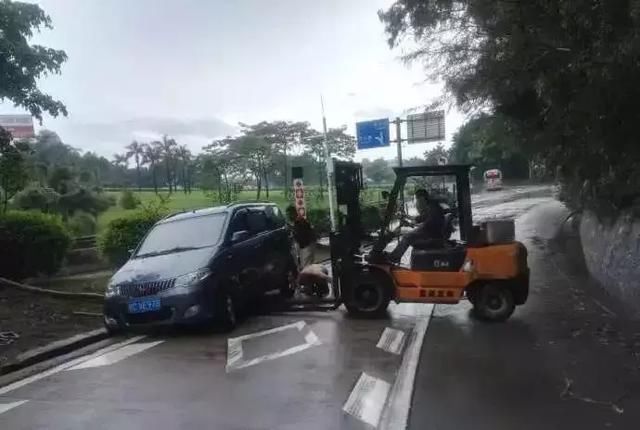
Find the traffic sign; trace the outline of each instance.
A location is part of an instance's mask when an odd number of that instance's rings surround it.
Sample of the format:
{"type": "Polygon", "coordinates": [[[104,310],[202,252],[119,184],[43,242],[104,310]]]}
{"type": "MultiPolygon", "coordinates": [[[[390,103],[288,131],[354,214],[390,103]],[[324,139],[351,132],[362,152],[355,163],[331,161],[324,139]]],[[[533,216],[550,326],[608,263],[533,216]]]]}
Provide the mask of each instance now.
{"type": "Polygon", "coordinates": [[[357,149],[368,149],[389,146],[390,142],[389,131],[389,118],[366,121],[356,123],[357,137],[357,149]]]}
{"type": "Polygon", "coordinates": [[[306,210],[304,186],[303,179],[297,178],[293,180],[294,191],[295,197],[295,206],[298,217],[306,218],[306,210]]]}
{"type": "Polygon", "coordinates": [[[445,139],[445,114],[444,110],[440,110],[436,111],[428,112],[418,114],[408,115],[407,118],[407,141],[410,143],[417,143],[441,140],[445,139]]]}

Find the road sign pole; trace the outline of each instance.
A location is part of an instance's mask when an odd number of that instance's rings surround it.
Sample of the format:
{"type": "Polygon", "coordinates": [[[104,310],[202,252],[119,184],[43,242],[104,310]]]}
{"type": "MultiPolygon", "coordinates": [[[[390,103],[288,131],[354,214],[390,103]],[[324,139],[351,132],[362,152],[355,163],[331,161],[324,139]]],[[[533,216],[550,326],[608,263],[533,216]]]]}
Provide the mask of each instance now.
{"type": "Polygon", "coordinates": [[[394,122],[396,126],[396,136],[397,150],[398,166],[401,167],[403,166],[402,152],[402,148],[401,123],[401,119],[397,116],[394,122]]]}

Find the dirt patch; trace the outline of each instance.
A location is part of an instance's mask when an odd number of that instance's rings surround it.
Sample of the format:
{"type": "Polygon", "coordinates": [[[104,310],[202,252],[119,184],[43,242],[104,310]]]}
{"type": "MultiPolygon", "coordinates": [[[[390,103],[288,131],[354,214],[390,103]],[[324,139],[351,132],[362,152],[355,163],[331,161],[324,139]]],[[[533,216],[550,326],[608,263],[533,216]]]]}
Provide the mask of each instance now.
{"type": "Polygon", "coordinates": [[[13,361],[19,355],[31,349],[84,332],[102,327],[101,317],[73,314],[77,312],[101,313],[101,305],[97,303],[91,303],[80,300],[70,300],[60,299],[18,290],[10,287],[0,286],[0,332],[18,334],[17,338],[0,342],[0,366],[13,361]]]}

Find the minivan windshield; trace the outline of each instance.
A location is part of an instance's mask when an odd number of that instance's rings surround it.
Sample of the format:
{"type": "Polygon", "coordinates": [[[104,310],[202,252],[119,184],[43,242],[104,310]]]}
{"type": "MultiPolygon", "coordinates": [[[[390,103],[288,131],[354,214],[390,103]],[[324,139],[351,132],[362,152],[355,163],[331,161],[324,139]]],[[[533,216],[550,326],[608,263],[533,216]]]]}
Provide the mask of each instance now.
{"type": "Polygon", "coordinates": [[[207,247],[216,245],[220,240],[224,226],[226,214],[224,213],[187,218],[163,223],[157,225],[152,229],[144,240],[136,254],[135,257],[141,257],[189,250],[207,247]]]}

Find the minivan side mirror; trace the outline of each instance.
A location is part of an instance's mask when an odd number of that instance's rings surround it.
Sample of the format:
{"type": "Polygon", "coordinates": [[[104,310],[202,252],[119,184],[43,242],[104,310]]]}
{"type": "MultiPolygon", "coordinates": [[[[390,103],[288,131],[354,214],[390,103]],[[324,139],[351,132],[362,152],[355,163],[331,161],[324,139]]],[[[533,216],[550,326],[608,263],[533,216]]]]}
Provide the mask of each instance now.
{"type": "Polygon", "coordinates": [[[231,239],[231,243],[238,243],[247,240],[250,236],[250,232],[246,230],[240,230],[242,231],[237,231],[233,233],[231,239]]]}
{"type": "Polygon", "coordinates": [[[129,256],[132,256],[134,254],[135,250],[134,248],[130,248],[132,249],[128,249],[127,252],[129,256]]]}

